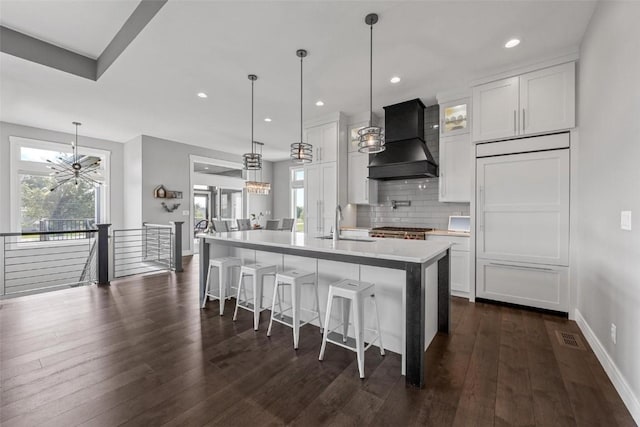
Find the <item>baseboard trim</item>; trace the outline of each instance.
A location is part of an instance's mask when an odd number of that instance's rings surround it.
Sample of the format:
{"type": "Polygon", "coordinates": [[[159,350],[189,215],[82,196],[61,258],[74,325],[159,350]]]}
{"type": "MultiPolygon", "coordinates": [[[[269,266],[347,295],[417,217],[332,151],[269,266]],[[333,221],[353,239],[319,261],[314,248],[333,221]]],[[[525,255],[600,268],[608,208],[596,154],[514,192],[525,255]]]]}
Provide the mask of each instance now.
{"type": "Polygon", "coordinates": [[[613,360],[610,356],[578,309],[576,307],[575,312],[575,320],[586,339],[593,350],[598,360],[604,369],[636,423],[640,426],[640,400],[634,395],[633,391],[629,385],[613,360]]]}

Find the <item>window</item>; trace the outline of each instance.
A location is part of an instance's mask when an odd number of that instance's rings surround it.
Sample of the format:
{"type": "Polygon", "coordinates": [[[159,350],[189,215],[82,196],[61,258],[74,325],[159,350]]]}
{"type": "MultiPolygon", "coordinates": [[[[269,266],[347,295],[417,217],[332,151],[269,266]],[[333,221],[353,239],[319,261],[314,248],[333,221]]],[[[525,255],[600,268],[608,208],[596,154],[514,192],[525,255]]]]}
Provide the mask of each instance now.
{"type": "Polygon", "coordinates": [[[81,181],[77,186],[70,182],[50,191],[56,182],[51,173],[50,162],[60,158],[67,158],[71,153],[71,145],[32,140],[16,137],[10,137],[11,145],[11,228],[16,231],[59,231],[92,228],[98,223],[108,221],[108,190],[109,152],[79,147],[79,155],[86,156],[87,160],[100,159],[100,168],[93,178],[103,185],[97,186],[81,181]]]}
{"type": "Polygon", "coordinates": [[[304,231],[304,168],[291,168],[291,176],[290,180],[291,186],[291,215],[295,220],[295,231],[304,231]]]}

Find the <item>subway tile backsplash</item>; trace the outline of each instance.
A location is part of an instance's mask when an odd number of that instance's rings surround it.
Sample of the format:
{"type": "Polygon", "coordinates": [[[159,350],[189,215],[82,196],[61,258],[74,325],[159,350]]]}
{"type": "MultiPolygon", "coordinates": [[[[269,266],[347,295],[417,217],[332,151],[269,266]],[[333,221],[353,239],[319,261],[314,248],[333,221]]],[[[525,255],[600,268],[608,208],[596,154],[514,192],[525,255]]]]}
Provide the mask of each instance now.
{"type": "Polygon", "coordinates": [[[438,178],[422,179],[379,181],[378,188],[378,205],[357,205],[357,227],[397,226],[408,227],[431,227],[439,229],[446,229],[448,225],[448,216],[453,215],[469,215],[470,209],[470,203],[444,203],[438,201],[438,178]],[[411,207],[399,206],[394,210],[391,206],[391,200],[406,200],[411,201],[411,207]]]}

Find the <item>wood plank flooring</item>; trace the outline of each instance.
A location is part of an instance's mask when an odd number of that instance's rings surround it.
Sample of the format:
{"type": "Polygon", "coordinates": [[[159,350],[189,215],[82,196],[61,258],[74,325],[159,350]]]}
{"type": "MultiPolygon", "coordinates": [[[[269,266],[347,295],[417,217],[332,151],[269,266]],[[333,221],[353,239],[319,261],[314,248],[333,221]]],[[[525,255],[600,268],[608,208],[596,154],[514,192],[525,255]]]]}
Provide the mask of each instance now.
{"type": "Polygon", "coordinates": [[[272,338],[266,338],[267,312],[263,313],[260,332],[253,332],[251,314],[241,310],[238,321],[232,322],[231,301],[226,316],[219,316],[216,302],[203,311],[198,308],[197,258],[185,258],[185,272],[122,279],[107,287],[84,287],[0,301],[0,425],[4,426],[117,426],[285,425],[306,426],[324,425],[543,426],[631,426],[636,425],[591,350],[579,350],[560,345],[554,331],[559,330],[580,334],[575,322],[531,312],[485,304],[471,304],[455,297],[452,306],[453,333],[437,336],[427,352],[426,385],[424,390],[407,389],[400,373],[400,356],[389,352],[383,358],[373,348],[366,353],[366,380],[359,380],[354,353],[329,344],[324,362],[317,361],[321,338],[318,328],[302,327],[298,352],[292,349],[291,329],[275,323],[272,338]]]}

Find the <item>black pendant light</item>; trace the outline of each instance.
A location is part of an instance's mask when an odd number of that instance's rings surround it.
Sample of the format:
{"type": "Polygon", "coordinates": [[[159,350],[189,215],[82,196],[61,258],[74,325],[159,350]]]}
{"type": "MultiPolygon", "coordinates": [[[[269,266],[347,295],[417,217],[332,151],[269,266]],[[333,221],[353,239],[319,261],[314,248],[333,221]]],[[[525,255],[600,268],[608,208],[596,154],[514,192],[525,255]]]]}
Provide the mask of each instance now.
{"type": "Polygon", "coordinates": [[[372,13],[365,16],[365,22],[370,28],[370,115],[369,126],[361,129],[358,132],[359,136],[358,149],[359,152],[368,153],[372,154],[381,152],[385,150],[384,130],[380,127],[373,125],[372,100],[372,71],[373,67],[372,63],[373,51],[373,25],[378,22],[378,14],[372,13]]]}
{"type": "Polygon", "coordinates": [[[307,56],[308,52],[303,49],[296,50],[296,54],[300,59],[300,138],[298,142],[291,144],[291,150],[290,157],[293,162],[301,164],[312,162],[312,145],[307,143],[303,142],[303,58],[307,56]]]}
{"type": "Polygon", "coordinates": [[[243,154],[243,165],[245,170],[262,170],[262,156],[256,152],[255,148],[254,131],[254,83],[258,78],[255,74],[251,74],[247,76],[251,83],[251,152],[243,154]]]}
{"type": "Polygon", "coordinates": [[[97,175],[100,165],[100,159],[86,156],[81,158],[78,154],[78,128],[82,124],[79,122],[71,122],[75,127],[75,142],[72,142],[72,147],[73,153],[71,159],[59,157],[54,161],[46,160],[51,165],[47,166],[52,170],[51,176],[55,179],[56,183],[49,189],[52,192],[66,183],[71,183],[77,186],[82,183],[98,186],[102,184],[93,177],[97,175]]]}

